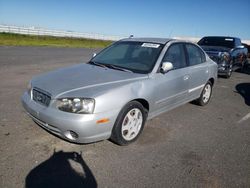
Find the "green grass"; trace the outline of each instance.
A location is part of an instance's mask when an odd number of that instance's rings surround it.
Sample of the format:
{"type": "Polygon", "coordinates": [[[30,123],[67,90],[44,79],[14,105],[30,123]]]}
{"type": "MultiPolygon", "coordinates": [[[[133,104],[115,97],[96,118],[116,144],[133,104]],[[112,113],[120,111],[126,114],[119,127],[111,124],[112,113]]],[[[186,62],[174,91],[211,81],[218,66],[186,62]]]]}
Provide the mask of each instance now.
{"type": "Polygon", "coordinates": [[[98,40],[90,39],[77,38],[59,37],[45,36],[25,35],[18,34],[4,33],[0,33],[0,46],[43,46],[62,47],[83,48],[103,48],[111,44],[113,42],[111,41],[98,40]]]}

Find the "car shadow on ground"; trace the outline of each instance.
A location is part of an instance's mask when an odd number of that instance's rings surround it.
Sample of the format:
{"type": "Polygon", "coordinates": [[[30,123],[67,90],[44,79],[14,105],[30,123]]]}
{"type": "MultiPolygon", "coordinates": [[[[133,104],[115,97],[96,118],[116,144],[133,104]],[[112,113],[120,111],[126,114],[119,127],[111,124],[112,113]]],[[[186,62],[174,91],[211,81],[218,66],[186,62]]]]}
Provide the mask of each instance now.
{"type": "Polygon", "coordinates": [[[239,83],[241,84],[237,84],[235,88],[237,90],[237,94],[238,93],[245,99],[245,103],[249,106],[250,106],[250,83],[239,83]]]}
{"type": "Polygon", "coordinates": [[[42,188],[47,187],[45,188],[64,187],[72,187],[76,188],[81,187],[88,187],[92,188],[97,187],[97,183],[94,176],[91,171],[87,165],[84,161],[81,154],[74,152],[67,152],[59,151],[54,153],[51,157],[30,171],[26,178],[25,182],[26,188],[42,188]],[[75,168],[72,168],[72,163],[75,168]],[[77,168],[77,171],[74,169],[77,168]]]}

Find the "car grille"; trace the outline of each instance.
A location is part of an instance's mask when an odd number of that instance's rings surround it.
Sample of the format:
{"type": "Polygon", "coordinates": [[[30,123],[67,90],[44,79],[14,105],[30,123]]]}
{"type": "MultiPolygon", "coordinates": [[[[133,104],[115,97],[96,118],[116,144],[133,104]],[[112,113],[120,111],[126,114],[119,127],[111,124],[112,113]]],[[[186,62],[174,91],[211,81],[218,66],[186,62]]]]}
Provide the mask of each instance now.
{"type": "Polygon", "coordinates": [[[48,106],[50,102],[51,98],[51,95],[48,93],[37,88],[33,88],[32,91],[32,99],[37,102],[43,105],[48,106]]]}

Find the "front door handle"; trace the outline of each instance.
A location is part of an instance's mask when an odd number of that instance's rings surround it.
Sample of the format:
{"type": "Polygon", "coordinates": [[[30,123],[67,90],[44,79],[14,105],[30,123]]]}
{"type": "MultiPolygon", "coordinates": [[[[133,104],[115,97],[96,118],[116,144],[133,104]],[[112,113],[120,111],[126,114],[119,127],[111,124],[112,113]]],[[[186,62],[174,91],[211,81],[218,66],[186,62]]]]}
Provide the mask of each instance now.
{"type": "Polygon", "coordinates": [[[189,75],[185,75],[183,78],[184,80],[188,80],[189,79],[189,75]]]}

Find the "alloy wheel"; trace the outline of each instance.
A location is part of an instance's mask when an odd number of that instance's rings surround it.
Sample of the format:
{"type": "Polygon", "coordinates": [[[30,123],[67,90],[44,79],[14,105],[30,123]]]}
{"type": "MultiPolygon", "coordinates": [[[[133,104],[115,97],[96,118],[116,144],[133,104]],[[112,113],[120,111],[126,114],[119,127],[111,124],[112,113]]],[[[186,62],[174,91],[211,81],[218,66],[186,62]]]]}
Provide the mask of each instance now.
{"type": "Polygon", "coordinates": [[[203,102],[206,103],[209,101],[211,93],[211,85],[209,84],[207,84],[204,89],[203,95],[202,98],[203,102]]]}
{"type": "Polygon", "coordinates": [[[137,108],[134,108],[130,110],[125,116],[122,123],[122,127],[121,131],[122,133],[122,137],[127,141],[129,141],[135,138],[139,133],[141,129],[143,121],[143,118],[141,110],[137,108]]]}

